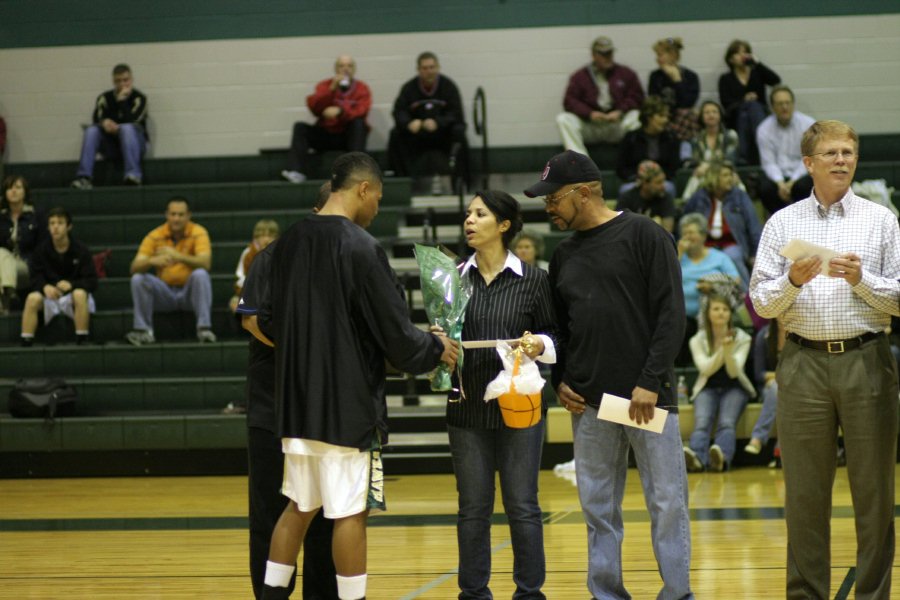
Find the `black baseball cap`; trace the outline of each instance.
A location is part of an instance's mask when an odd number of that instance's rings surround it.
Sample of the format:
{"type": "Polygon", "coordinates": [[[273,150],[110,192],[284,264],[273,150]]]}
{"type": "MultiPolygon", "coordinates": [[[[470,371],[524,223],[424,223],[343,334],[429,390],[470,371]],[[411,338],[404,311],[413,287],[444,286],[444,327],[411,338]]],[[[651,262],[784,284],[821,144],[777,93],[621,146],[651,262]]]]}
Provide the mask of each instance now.
{"type": "Polygon", "coordinates": [[[587,156],[570,149],[551,158],[547,163],[544,169],[539,182],[524,190],[525,195],[532,198],[544,196],[551,194],[563,186],[568,184],[601,181],[601,173],[596,164],[587,156]]]}

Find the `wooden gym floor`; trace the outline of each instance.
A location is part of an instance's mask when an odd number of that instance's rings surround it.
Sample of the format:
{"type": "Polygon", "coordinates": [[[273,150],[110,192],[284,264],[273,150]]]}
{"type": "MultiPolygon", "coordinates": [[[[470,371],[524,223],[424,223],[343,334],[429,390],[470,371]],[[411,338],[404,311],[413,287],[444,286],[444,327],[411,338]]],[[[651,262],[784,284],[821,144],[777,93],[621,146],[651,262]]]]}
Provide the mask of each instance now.
{"type": "MultiPolygon", "coordinates": [[[[251,599],[247,574],[246,479],[242,477],[197,477],[189,478],[152,478],[0,480],[0,598],[53,600],[144,599],[251,599]]],[[[785,545],[782,472],[763,468],[746,468],[723,474],[689,475],[693,544],[692,585],[698,599],[769,599],[783,597],[785,545]]],[[[451,599],[456,597],[455,486],[451,475],[424,475],[389,478],[386,485],[388,511],[369,519],[369,600],[451,599]]],[[[541,473],[541,502],[544,512],[547,579],[544,591],[549,599],[585,599],[586,536],[574,484],[547,471],[541,473]]],[[[660,585],[650,544],[649,525],[636,471],[631,469],[625,499],[625,539],[623,551],[626,585],[635,599],[654,598],[660,585]]],[[[832,598],[852,598],[855,537],[845,468],[838,470],[834,496],[832,598]]],[[[510,598],[512,556],[508,532],[501,514],[493,526],[493,591],[497,598],[510,598]]],[[[900,583],[895,583],[895,597],[900,598],[900,583]]],[[[900,579],[896,561],[893,580],[900,579]]],[[[495,506],[502,511],[499,493],[495,506]]]]}

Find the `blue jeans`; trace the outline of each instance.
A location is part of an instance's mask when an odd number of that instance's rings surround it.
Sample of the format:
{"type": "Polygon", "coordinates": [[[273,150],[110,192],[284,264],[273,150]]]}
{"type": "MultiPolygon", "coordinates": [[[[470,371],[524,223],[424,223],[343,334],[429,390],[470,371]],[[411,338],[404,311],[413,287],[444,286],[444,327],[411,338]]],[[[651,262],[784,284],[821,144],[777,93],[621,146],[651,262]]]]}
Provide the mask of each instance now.
{"type": "Polygon", "coordinates": [[[694,430],[691,435],[689,445],[704,465],[709,466],[708,454],[713,427],[715,425],[715,434],[714,443],[720,447],[727,463],[731,462],[735,452],[736,438],[735,427],[749,399],[748,393],[737,383],[724,387],[712,388],[706,387],[694,398],[694,430]]]}
{"type": "Polygon", "coordinates": [[[106,134],[99,125],[92,125],[85,129],[79,166],[76,176],[91,178],[93,175],[95,159],[98,152],[105,157],[110,158],[122,157],[124,161],[124,175],[142,179],[141,159],[145,151],[146,145],[143,129],[140,125],[129,123],[119,124],[119,130],[117,135],[106,134]]]}
{"type": "Polygon", "coordinates": [[[153,330],[153,312],[167,312],[192,309],[195,315],[197,328],[208,328],[211,324],[212,289],[209,273],[203,269],[194,269],[183,287],[170,286],[154,275],[146,273],[132,275],[130,283],[134,310],[133,326],[135,330],[153,330]]]}
{"type": "Polygon", "coordinates": [[[516,585],[513,599],[545,599],[541,589],[545,579],[542,512],[538,502],[538,478],[545,426],[543,421],[527,429],[513,429],[502,426],[495,430],[461,428],[448,425],[450,446],[457,485],[459,509],[457,528],[459,555],[458,581],[461,592],[459,599],[493,599],[488,585],[491,572],[491,553],[490,530],[495,498],[495,472],[499,471],[502,498],[509,525],[514,558],[513,580],[516,585]]]}
{"type": "Polygon", "coordinates": [[[746,164],[758,164],[758,150],[756,140],[756,130],[761,122],[766,118],[766,110],[764,104],[759,101],[746,101],[741,104],[738,112],[736,128],[739,140],[739,157],[744,160],[746,164]]]}
{"type": "Polygon", "coordinates": [[[778,390],[777,382],[773,381],[765,386],[762,393],[763,399],[763,405],[752,432],[751,437],[759,440],[764,445],[768,442],[773,423],[776,415],[777,399],[778,390]]]}
{"type": "Polygon", "coordinates": [[[629,445],[633,449],[651,522],[652,545],[664,586],[657,596],[658,600],[694,599],[690,586],[690,562],[691,550],[687,479],[677,414],[669,413],[662,435],[597,419],[597,409],[588,406],[582,415],[572,415],[576,472],[579,497],[587,526],[589,559],[587,584],[590,592],[596,600],[631,599],[623,584],[621,546],[624,533],[622,506],[627,470],[629,445]]]}

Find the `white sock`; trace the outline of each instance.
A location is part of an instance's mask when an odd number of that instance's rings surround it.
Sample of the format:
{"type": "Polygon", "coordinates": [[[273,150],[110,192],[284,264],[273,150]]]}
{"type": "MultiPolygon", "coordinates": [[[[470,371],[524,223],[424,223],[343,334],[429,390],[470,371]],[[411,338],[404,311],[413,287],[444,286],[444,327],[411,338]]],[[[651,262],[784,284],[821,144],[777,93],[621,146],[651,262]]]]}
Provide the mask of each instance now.
{"type": "Polygon", "coordinates": [[[295,565],[288,565],[267,561],[264,584],[273,587],[278,587],[287,588],[290,584],[291,578],[295,569],[295,565]]]}
{"type": "Polygon", "coordinates": [[[89,330],[76,330],[76,335],[89,335],[89,330]]]}
{"type": "Polygon", "coordinates": [[[348,577],[336,575],[338,591],[339,600],[357,600],[365,597],[366,593],[367,574],[348,577]]]}
{"type": "Polygon", "coordinates": [[[31,333],[21,333],[21,338],[28,339],[33,339],[35,336],[35,334],[31,333]]]}

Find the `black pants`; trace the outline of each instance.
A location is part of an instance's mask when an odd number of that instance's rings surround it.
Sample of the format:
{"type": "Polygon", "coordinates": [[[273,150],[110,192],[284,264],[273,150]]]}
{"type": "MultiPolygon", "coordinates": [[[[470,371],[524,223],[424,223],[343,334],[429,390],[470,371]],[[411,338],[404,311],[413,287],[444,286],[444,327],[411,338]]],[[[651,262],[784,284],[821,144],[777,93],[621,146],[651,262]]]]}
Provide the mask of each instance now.
{"type": "MultiPolygon", "coordinates": [[[[274,528],[289,500],[280,493],[283,477],[283,457],[280,439],[265,429],[248,427],[249,496],[250,552],[250,572],[255,598],[261,598],[271,538],[274,528]]],[[[323,517],[320,510],[311,523],[304,541],[303,560],[303,600],[338,600],[336,574],[331,552],[333,527],[333,521],[323,517]]],[[[293,590],[294,584],[293,580],[289,589],[293,590]]]]}
{"type": "Polygon", "coordinates": [[[395,127],[391,132],[389,140],[388,153],[389,162],[396,175],[406,177],[419,177],[450,172],[449,163],[452,151],[457,153],[456,157],[462,164],[456,165],[455,171],[463,173],[467,179],[467,144],[465,136],[465,124],[458,124],[450,127],[441,128],[433,132],[427,132],[422,129],[418,134],[413,134],[406,129],[395,127]],[[434,154],[440,156],[438,160],[433,159],[434,154]]]}
{"type": "Polygon", "coordinates": [[[308,153],[310,148],[320,151],[335,150],[356,151],[364,151],[368,132],[364,118],[357,118],[348,122],[344,131],[340,133],[332,133],[320,127],[301,122],[295,123],[293,130],[287,165],[288,170],[295,171],[308,175],[308,153]]]}
{"type": "Polygon", "coordinates": [[[791,201],[787,203],[782,200],[778,193],[778,184],[770,179],[763,172],[760,177],[759,188],[759,195],[760,199],[770,215],[773,214],[790,203],[807,198],[811,193],[813,185],[812,178],[808,175],[802,177],[795,182],[791,190],[791,201]]]}

